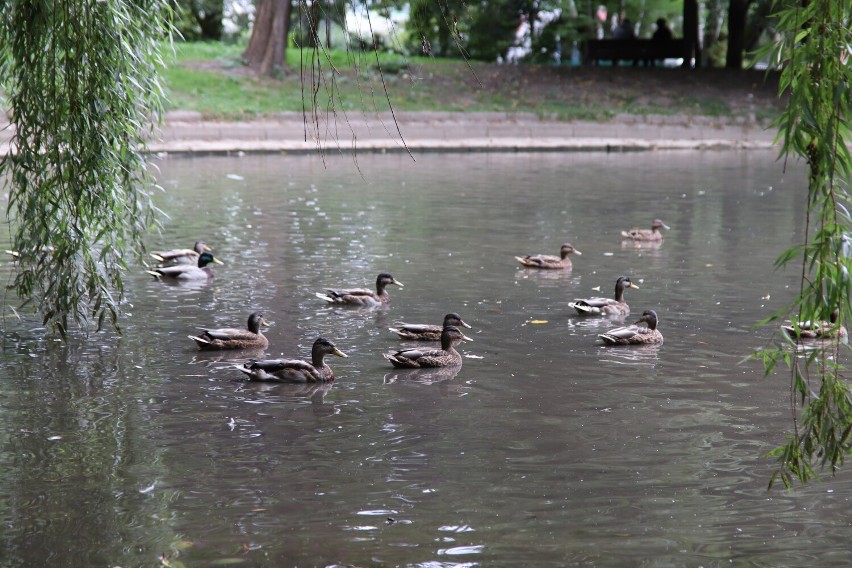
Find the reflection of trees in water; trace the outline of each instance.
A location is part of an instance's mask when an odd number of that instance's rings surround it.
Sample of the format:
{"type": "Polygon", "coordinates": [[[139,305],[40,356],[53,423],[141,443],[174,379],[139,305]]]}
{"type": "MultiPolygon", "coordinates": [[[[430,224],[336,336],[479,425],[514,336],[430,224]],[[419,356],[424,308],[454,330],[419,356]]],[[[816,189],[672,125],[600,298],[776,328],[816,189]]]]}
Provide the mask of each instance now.
{"type": "MultiPolygon", "coordinates": [[[[171,526],[172,514],[170,508],[176,492],[159,486],[166,472],[164,453],[147,439],[152,412],[163,401],[138,395],[134,382],[139,380],[139,372],[121,350],[74,340],[66,344],[49,344],[38,350],[38,357],[7,356],[0,362],[6,393],[0,392],[4,410],[3,449],[0,460],[4,474],[0,480],[0,498],[4,503],[4,524],[15,531],[4,531],[0,546],[5,561],[11,565],[32,566],[55,565],[57,553],[79,565],[109,565],[141,562],[132,555],[141,551],[129,543],[155,544],[160,552],[167,553],[179,541],[171,526]]],[[[144,549],[145,562],[153,561],[152,550],[144,549]]]]}

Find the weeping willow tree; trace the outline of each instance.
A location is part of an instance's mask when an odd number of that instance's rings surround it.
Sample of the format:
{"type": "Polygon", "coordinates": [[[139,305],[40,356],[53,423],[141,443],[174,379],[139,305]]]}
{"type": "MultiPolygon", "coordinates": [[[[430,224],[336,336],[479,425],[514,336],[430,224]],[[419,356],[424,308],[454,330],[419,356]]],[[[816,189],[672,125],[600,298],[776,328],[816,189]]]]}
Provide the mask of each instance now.
{"type": "Polygon", "coordinates": [[[144,232],[155,220],[149,193],[152,185],[143,154],[146,131],[161,114],[163,94],[159,79],[162,62],[160,51],[170,17],[168,0],[7,0],[0,3],[0,88],[5,94],[8,113],[16,129],[12,153],[0,162],[0,172],[9,196],[7,212],[13,244],[19,256],[12,286],[18,297],[40,314],[45,324],[64,337],[72,321],[85,330],[95,321],[99,330],[107,318],[117,328],[119,308],[124,292],[122,276],[128,251],[141,251],[144,232]]]}
{"type": "MultiPolygon", "coordinates": [[[[839,316],[833,325],[836,329],[852,319],[849,230],[851,223],[849,185],[852,163],[847,145],[850,141],[849,113],[852,78],[852,4],[847,0],[802,0],[795,3],[779,3],[778,26],[781,39],[765,53],[783,65],[780,87],[789,97],[787,107],[777,122],[784,158],[799,156],[807,165],[807,224],[804,243],[783,253],[776,262],[778,266],[797,266],[801,273],[801,284],[798,295],[789,306],[766,321],[789,317],[794,321],[828,321],[835,311],[839,316]]],[[[770,452],[779,462],[770,484],[780,479],[788,488],[797,480],[803,483],[816,477],[820,470],[836,471],[843,463],[852,443],[852,393],[843,375],[842,360],[849,348],[837,342],[812,345],[805,351],[800,338],[760,352],[767,375],[781,359],[790,368],[790,408],[794,428],[786,443],[770,452]]]]}

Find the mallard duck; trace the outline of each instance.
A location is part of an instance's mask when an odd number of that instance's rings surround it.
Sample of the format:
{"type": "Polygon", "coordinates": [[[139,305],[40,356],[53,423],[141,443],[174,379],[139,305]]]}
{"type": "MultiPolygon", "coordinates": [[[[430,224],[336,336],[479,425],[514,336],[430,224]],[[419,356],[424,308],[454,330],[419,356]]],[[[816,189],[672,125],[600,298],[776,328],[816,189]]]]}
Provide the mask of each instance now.
{"type": "Polygon", "coordinates": [[[194,245],[193,249],[174,249],[166,251],[153,252],[149,255],[159,262],[162,267],[184,264],[189,265],[196,265],[199,257],[203,252],[209,252],[213,250],[204,241],[198,240],[194,245]]]}
{"type": "Polygon", "coordinates": [[[558,269],[571,268],[573,262],[567,257],[571,254],[583,255],[580,251],[576,249],[570,244],[567,243],[562,245],[560,252],[560,256],[546,255],[529,255],[522,257],[515,257],[517,261],[525,267],[545,269],[558,269]]]}
{"type": "Polygon", "coordinates": [[[261,332],[261,327],[268,327],[268,323],[260,313],[255,312],[249,315],[246,329],[231,328],[205,329],[197,336],[188,335],[198,346],[202,350],[260,349],[265,349],[268,345],[268,340],[261,332]]]}
{"type": "Polygon", "coordinates": [[[445,367],[453,365],[460,365],[462,361],[461,355],[454,349],[454,344],[460,341],[474,341],[466,336],[456,326],[447,326],[442,329],[441,340],[441,349],[406,349],[382,355],[398,368],[418,368],[445,367]]]}
{"type": "Polygon", "coordinates": [[[669,231],[670,227],[668,226],[659,219],[655,219],[652,223],[651,229],[644,229],[634,228],[627,231],[622,231],[621,234],[623,238],[639,241],[658,241],[663,239],[662,235],[659,230],[663,228],[669,231]]]}
{"type": "Polygon", "coordinates": [[[204,252],[199,255],[198,261],[196,266],[182,264],[164,267],[160,267],[145,271],[157,278],[181,281],[207,279],[213,277],[213,272],[206,266],[211,263],[224,264],[213,256],[210,252],[204,252]]]}
{"type": "Polygon", "coordinates": [[[625,276],[620,276],[616,282],[614,299],[609,298],[599,297],[584,299],[576,299],[568,305],[576,310],[579,315],[628,315],[630,310],[628,305],[624,300],[624,292],[625,288],[630,288],[639,289],[639,287],[631,282],[630,278],[625,276]]]}
{"type": "Polygon", "coordinates": [[[814,322],[808,321],[798,322],[798,325],[788,324],[782,326],[782,330],[791,338],[808,339],[821,339],[844,338],[848,335],[847,329],[841,325],[836,325],[840,315],[839,310],[835,310],[831,314],[828,322],[823,320],[814,322]]]}
{"type": "Polygon", "coordinates": [[[645,310],[641,318],[633,325],[617,328],[598,335],[606,345],[637,345],[660,344],[663,342],[663,336],[657,328],[658,320],[655,310],[645,310]],[[643,323],[647,323],[647,327],[641,327],[637,324],[643,323]]]}
{"type": "Polygon", "coordinates": [[[396,328],[389,328],[389,330],[397,334],[402,338],[411,340],[428,341],[437,341],[441,340],[442,331],[447,326],[454,326],[468,328],[472,327],[462,320],[460,316],[456,313],[450,313],[445,315],[442,326],[426,324],[418,324],[398,323],[396,328]]]}
{"type": "Polygon", "coordinates": [[[324,361],[325,355],[335,355],[339,357],[349,357],[342,352],[330,341],[320,336],[313,344],[311,362],[295,359],[291,360],[285,359],[255,360],[236,368],[248,376],[251,381],[298,383],[325,382],[333,381],[335,377],[333,371],[324,361]]]}
{"type": "Polygon", "coordinates": [[[363,306],[376,306],[389,302],[390,298],[385,289],[387,285],[392,284],[402,287],[405,286],[388,273],[380,273],[376,279],[376,292],[365,288],[345,289],[328,289],[323,293],[315,293],[318,297],[332,304],[340,305],[363,306]]]}

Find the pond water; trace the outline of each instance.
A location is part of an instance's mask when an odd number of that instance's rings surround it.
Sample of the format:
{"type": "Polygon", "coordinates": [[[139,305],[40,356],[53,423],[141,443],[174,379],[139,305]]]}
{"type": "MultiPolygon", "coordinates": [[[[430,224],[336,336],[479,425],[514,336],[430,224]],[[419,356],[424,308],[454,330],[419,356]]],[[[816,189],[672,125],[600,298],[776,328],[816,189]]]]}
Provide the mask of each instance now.
{"type": "Polygon", "coordinates": [[[766,487],[774,463],[763,454],[780,443],[791,427],[787,375],[764,378],[758,364],[741,361],[775,334],[752,326],[795,293],[796,271],[774,271],[773,259],[803,236],[803,166],[789,163],[786,174],[771,152],[500,154],[402,156],[189,158],[160,161],[158,205],[171,216],[150,247],[188,246],[203,237],[225,263],[207,286],[166,286],[140,272],[129,276],[124,336],[106,333],[64,344],[44,337],[37,323],[9,318],[0,364],[0,566],[157,566],[163,558],[190,566],[463,565],[697,566],[833,564],[848,561],[850,474],[787,492],[766,487]],[[307,357],[317,335],[331,338],[350,358],[330,361],[339,379],[327,388],[246,383],[233,367],[250,354],[201,354],[187,337],[200,327],[239,325],[258,308],[273,322],[267,356],[307,357]],[[460,372],[405,373],[393,370],[381,354],[405,345],[386,329],[397,320],[437,323],[451,310],[473,325],[460,372]],[[618,275],[629,275],[641,288],[627,291],[632,323],[644,309],[655,308],[666,343],[658,348],[603,348],[595,337],[619,321],[576,318],[566,303],[579,296],[610,295],[618,275]],[[313,295],[327,286],[371,286],[380,271],[391,272],[405,287],[390,287],[390,308],[371,311],[330,308],[313,295]],[[513,255],[557,252],[564,241],[582,251],[570,271],[538,272],[518,267],[513,255]],[[673,228],[655,249],[623,245],[618,232],[659,217],[673,228]]]}

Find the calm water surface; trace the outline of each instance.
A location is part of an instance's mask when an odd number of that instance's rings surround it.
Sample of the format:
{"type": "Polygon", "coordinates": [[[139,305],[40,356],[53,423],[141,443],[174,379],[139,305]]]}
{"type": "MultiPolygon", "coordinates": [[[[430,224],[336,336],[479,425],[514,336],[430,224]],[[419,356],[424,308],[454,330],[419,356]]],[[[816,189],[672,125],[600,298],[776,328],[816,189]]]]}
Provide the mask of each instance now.
{"type": "Polygon", "coordinates": [[[140,271],[130,276],[125,335],[101,334],[65,345],[44,337],[36,321],[7,320],[0,381],[0,566],[158,566],[162,555],[189,566],[462,565],[641,566],[824,565],[849,561],[849,473],[789,493],[765,489],[774,464],[763,457],[790,429],[786,375],[763,378],[758,365],[740,361],[773,335],[751,326],[794,294],[796,274],[773,270],[774,257],[801,237],[804,169],[792,163],[785,174],[772,153],[712,153],[421,155],[415,163],[402,156],[276,157],[169,159],[160,162],[160,205],[171,217],[149,243],[155,249],[206,240],[224,262],[210,286],[178,287],[157,283],[140,271]],[[307,357],[314,338],[324,334],[351,357],[332,361],[339,380],[328,388],[246,384],[233,366],[251,354],[199,354],[187,336],[203,326],[241,325],[258,308],[273,322],[267,356],[307,357]],[[461,372],[395,372],[380,354],[405,344],[386,330],[396,320],[438,323],[447,311],[458,311],[473,327],[461,372]],[[645,308],[656,309],[666,344],[658,348],[602,348],[594,337],[619,321],[574,318],[566,303],[576,297],[611,294],[616,277],[628,274],[642,289],[627,291],[633,322],[645,308]],[[330,309],[312,295],[326,286],[372,286],[379,271],[389,271],[406,286],[390,288],[392,307],[379,311],[330,309]],[[542,273],[518,268],[513,255],[557,252],[564,241],[582,250],[571,271],[542,273]],[[658,248],[623,247],[618,231],[660,217],[673,228],[658,248]]]}

